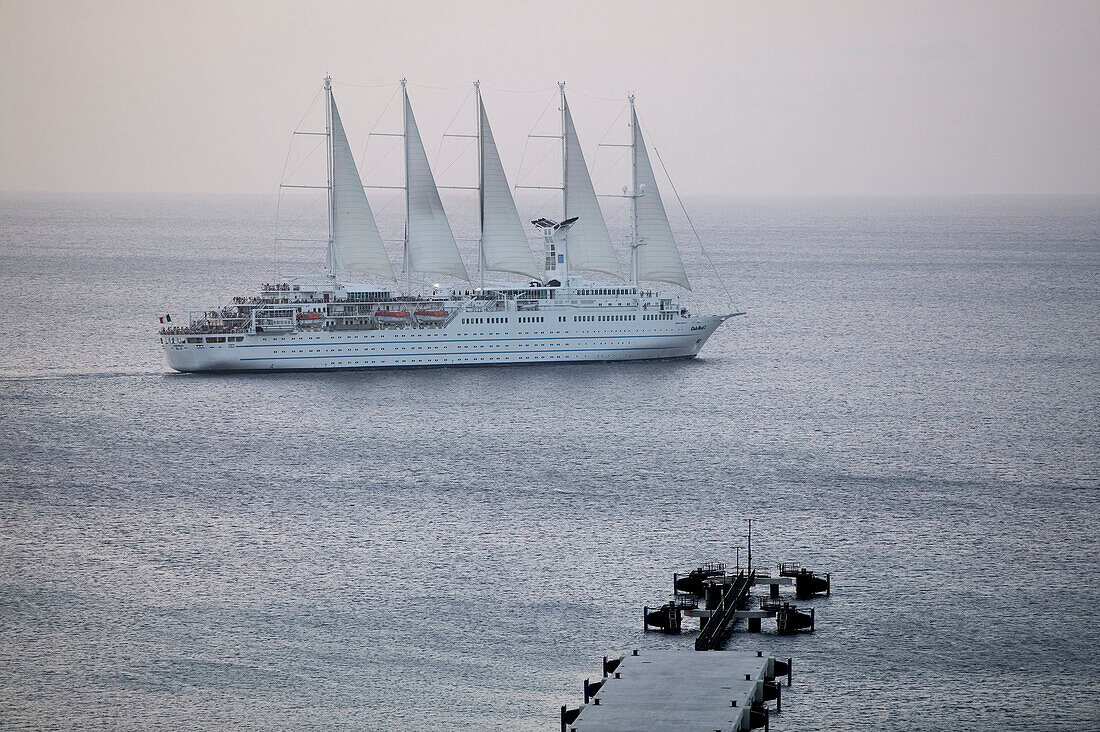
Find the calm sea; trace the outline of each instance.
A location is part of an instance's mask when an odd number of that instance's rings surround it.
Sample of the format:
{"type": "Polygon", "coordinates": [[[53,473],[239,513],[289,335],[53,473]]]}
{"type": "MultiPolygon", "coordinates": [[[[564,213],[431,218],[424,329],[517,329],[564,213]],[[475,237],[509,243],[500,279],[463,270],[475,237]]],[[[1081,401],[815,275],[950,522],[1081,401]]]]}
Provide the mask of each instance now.
{"type": "MultiPolygon", "coordinates": [[[[673,571],[734,556],[752,516],[756,564],[794,561],[834,573],[832,598],[816,600],[817,632],[792,638],[736,632],[728,647],[794,656],[795,675],[775,730],[1099,729],[1100,705],[1100,202],[1097,198],[838,199],[697,199],[690,202],[714,260],[747,316],[728,321],[695,361],[232,376],[169,373],[154,337],[157,315],[208,305],[271,279],[271,206],[261,199],[35,196],[0,196],[0,476],[0,726],[7,728],[273,728],[557,730],[559,705],[579,703],[583,678],[598,675],[600,657],[640,648],[691,648],[692,638],[641,633],[641,606],[666,600],[673,571]]],[[[683,248],[700,297],[720,307],[720,287],[691,243],[683,248]]]]}

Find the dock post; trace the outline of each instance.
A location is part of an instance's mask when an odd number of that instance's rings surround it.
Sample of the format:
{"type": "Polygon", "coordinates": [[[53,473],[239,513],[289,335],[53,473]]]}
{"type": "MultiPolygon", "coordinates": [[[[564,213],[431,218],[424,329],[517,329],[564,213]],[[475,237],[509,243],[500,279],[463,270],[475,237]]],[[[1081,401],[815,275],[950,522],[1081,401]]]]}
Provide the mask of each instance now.
{"type": "Polygon", "coordinates": [[[752,520],[751,518],[747,519],[748,525],[748,537],[747,566],[746,571],[751,573],[752,569],[751,539],[752,520]]]}
{"type": "Polygon", "coordinates": [[[813,632],[815,628],[815,608],[810,608],[810,631],[813,632]]]}
{"type": "Polygon", "coordinates": [[[678,582],[678,573],[673,572],[673,585],[674,595],[678,594],[679,592],[677,588],[678,582]]]}
{"type": "Polygon", "coordinates": [[[583,688],[583,693],[584,703],[587,704],[590,702],[589,683],[589,679],[585,678],[583,688]]]}
{"type": "Polygon", "coordinates": [[[567,723],[566,718],[567,705],[561,705],[560,712],[560,732],[566,732],[567,723]]]}
{"type": "Polygon", "coordinates": [[[787,673],[788,689],[791,685],[792,677],[792,658],[788,656],[787,661],[787,673]]]}
{"type": "Polygon", "coordinates": [[[608,676],[608,672],[607,668],[608,662],[608,657],[605,655],[603,658],[602,668],[603,672],[603,677],[606,679],[608,676]]]}

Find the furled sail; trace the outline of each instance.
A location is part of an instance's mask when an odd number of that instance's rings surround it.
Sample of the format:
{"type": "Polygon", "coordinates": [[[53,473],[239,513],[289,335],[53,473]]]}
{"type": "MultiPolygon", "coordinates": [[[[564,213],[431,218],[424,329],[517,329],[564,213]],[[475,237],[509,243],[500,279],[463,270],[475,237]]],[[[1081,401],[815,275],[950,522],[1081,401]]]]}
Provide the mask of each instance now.
{"type": "Polygon", "coordinates": [[[480,110],[481,178],[480,184],[482,200],[481,221],[482,230],[481,234],[482,270],[503,271],[539,278],[542,273],[533,256],[521,223],[483,105],[480,110]]]}
{"type": "Polygon", "coordinates": [[[444,273],[463,280],[469,279],[444,210],[407,95],[404,99],[408,211],[407,230],[408,264],[410,271],[444,273]]]}
{"type": "Polygon", "coordinates": [[[371,273],[394,280],[394,274],[365,193],[335,101],[330,95],[331,133],[333,175],[332,186],[333,207],[332,214],[332,266],[338,270],[371,273]]]}
{"type": "Polygon", "coordinates": [[[632,111],[633,148],[637,191],[634,199],[637,227],[637,276],[639,280],[651,280],[672,283],[690,290],[689,282],[668,221],[636,114],[632,111]]]}
{"type": "Polygon", "coordinates": [[[569,268],[598,271],[621,277],[620,269],[593,186],[567,102],[564,104],[565,166],[565,218],[579,217],[567,236],[567,255],[569,268]]]}

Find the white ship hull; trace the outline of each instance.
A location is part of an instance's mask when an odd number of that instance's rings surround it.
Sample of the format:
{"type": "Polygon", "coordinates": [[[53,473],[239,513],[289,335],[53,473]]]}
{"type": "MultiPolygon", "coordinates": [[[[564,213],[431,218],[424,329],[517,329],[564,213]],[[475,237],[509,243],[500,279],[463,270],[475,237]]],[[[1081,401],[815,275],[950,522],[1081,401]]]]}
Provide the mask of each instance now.
{"type": "Polygon", "coordinates": [[[631,115],[632,190],[622,189],[631,206],[631,284],[590,282],[572,270],[607,273],[624,280],[588,170],[564,92],[560,83],[563,222],[540,218],[531,221],[543,239],[543,266],[534,258],[485,114],[477,82],[479,227],[478,254],[480,286],[474,287],[446,216],[402,79],[405,182],[404,270],[407,293],[397,295],[387,286],[397,278],[379,232],[326,76],[326,147],[328,186],[285,185],[281,188],[327,188],[328,232],[324,278],[312,282],[300,275],[264,285],[258,295],[237,297],[215,309],[191,314],[187,325],[172,324],[170,315],[162,316],[161,342],[170,366],[180,372],[312,370],[694,358],[718,326],[731,315],[694,315],[678,294],[648,290],[638,283],[661,282],[691,288],[668,221],[630,95],[631,115]],[[471,284],[470,288],[433,284],[430,294],[412,286],[412,274],[428,273],[471,284]],[[370,274],[388,283],[382,288],[338,280],[338,275],[370,274]],[[485,283],[485,271],[525,276],[519,283],[485,283]]]}
{"type": "Polygon", "coordinates": [[[443,328],[391,328],[351,331],[300,331],[284,333],[249,333],[214,336],[166,336],[161,338],[170,367],[180,372],[351,369],[492,364],[512,364],[693,358],[727,316],[688,316],[666,321],[586,322],[557,322],[558,314],[552,310],[539,322],[515,322],[517,316],[485,318],[503,322],[467,324],[457,317],[443,328]]]}

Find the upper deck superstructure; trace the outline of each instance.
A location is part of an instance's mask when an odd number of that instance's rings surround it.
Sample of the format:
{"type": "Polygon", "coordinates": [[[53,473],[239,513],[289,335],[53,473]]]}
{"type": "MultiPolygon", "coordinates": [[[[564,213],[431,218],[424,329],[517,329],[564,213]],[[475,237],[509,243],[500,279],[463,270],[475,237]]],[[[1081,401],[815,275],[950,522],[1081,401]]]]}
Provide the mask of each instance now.
{"type": "MultiPolygon", "coordinates": [[[[330,85],[326,78],[329,229],[325,276],[291,279],[263,286],[258,295],[237,297],[219,308],[192,313],[186,325],[162,328],[160,338],[171,367],[179,371],[262,370],[643,359],[695,356],[709,337],[730,314],[704,316],[690,313],[677,293],[660,292],[638,285],[639,276],[689,287],[649,165],[630,96],[634,187],[626,196],[632,203],[631,284],[593,282],[574,272],[586,269],[617,274],[618,267],[561,86],[564,222],[541,219],[532,222],[543,236],[544,266],[539,269],[523,231],[477,86],[479,199],[478,286],[434,286],[428,294],[395,294],[394,288],[348,284],[337,273],[362,273],[397,282],[350,150],[330,85]],[[487,269],[529,276],[527,283],[485,286],[487,269]]],[[[403,81],[406,220],[403,253],[406,293],[412,292],[411,272],[426,271],[470,282],[443,209],[403,81]]]]}

